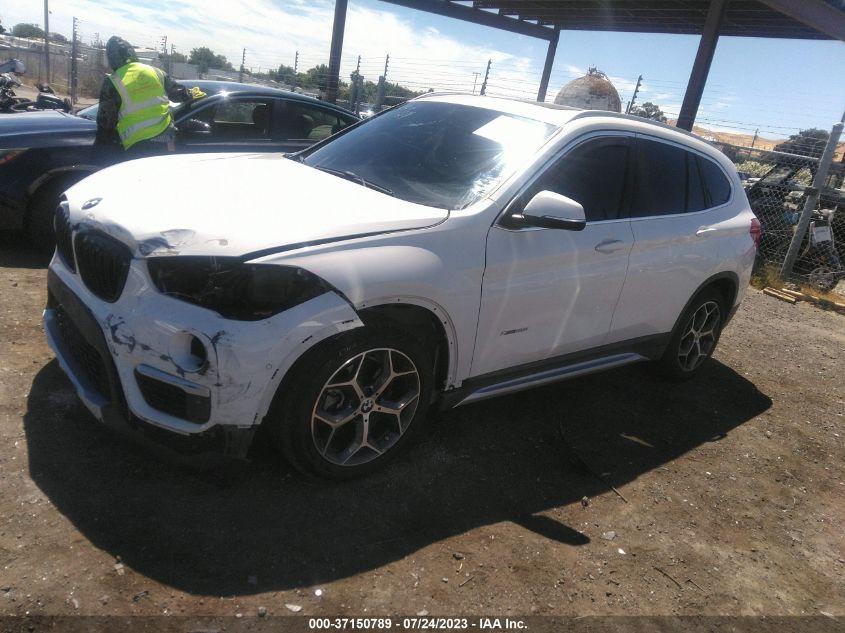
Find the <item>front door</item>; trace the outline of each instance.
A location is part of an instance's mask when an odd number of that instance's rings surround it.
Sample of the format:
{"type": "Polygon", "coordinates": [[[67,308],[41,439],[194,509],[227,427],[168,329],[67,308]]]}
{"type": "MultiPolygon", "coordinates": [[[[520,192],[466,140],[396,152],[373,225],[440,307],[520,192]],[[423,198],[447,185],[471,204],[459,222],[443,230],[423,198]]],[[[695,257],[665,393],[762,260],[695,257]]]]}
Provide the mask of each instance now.
{"type": "Polygon", "coordinates": [[[195,119],[209,125],[207,130],[179,131],[176,141],[177,151],[184,153],[209,152],[257,152],[288,151],[273,135],[273,112],[277,100],[272,98],[252,97],[229,97],[219,99],[214,103],[193,112],[187,118],[195,119]]]}
{"type": "Polygon", "coordinates": [[[600,346],[604,344],[625,278],[633,237],[625,203],[630,180],[628,167],[631,139],[627,134],[593,136],[580,141],[556,160],[513,201],[501,219],[489,232],[476,345],[471,374],[477,376],[600,346]],[[583,231],[529,228],[519,225],[518,214],[536,193],[544,190],[552,191],[572,198],[584,206],[587,224],[583,231]]]}

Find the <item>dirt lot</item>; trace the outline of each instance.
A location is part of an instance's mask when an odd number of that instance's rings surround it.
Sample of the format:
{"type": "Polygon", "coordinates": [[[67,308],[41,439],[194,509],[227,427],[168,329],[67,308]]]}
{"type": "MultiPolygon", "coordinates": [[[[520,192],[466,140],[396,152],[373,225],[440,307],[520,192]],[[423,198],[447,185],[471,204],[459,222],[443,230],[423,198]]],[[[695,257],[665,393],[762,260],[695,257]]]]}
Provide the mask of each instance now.
{"type": "Polygon", "coordinates": [[[753,290],[723,338],[716,356],[699,380],[677,386],[663,382],[640,365],[450,411],[432,420],[426,439],[382,473],[358,482],[328,485],[306,482],[269,457],[241,466],[203,471],[160,461],[98,427],[75,396],[44,341],[40,323],[46,276],[44,266],[7,236],[0,239],[0,605],[0,614],[167,614],[254,615],[261,606],[271,614],[292,614],[286,604],[301,606],[300,614],[660,614],[845,615],[845,419],[845,317],[803,304],[789,305],[753,290]]]}

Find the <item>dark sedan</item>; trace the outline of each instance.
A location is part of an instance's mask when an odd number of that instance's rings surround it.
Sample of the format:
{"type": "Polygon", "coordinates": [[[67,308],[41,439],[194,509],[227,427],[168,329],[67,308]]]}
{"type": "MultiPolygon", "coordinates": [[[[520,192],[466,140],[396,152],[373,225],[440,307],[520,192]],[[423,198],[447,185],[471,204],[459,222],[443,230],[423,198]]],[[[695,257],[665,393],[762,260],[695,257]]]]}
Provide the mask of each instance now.
{"type": "MultiPolygon", "coordinates": [[[[74,115],[53,111],[0,115],[0,229],[25,230],[34,244],[45,249],[52,247],[52,217],[62,192],[92,172],[122,159],[121,153],[94,146],[97,106],[93,105],[74,115]]],[[[208,96],[174,107],[172,112],[177,131],[177,151],[184,153],[211,152],[290,152],[302,149],[359,120],[354,113],[310,97],[273,88],[230,82],[206,81],[183,81],[187,87],[197,86],[208,96]]]]}

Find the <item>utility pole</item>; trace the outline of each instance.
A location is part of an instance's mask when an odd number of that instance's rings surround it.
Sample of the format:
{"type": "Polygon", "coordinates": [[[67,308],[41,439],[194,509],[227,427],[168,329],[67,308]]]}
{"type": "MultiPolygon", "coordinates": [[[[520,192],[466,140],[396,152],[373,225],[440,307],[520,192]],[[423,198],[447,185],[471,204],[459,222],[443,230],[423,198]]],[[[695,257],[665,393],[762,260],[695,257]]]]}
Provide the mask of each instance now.
{"type": "Polygon", "coordinates": [[[389,63],[389,54],[386,54],[383,75],[379,77],[376,97],[374,105],[374,111],[379,112],[382,110],[385,99],[386,91],[386,79],[389,63]]]}
{"type": "Polygon", "coordinates": [[[639,75],[635,89],[632,97],[628,104],[626,110],[626,114],[630,114],[635,102],[641,85],[642,79],[642,75],[639,75]]]}
{"type": "Polygon", "coordinates": [[[246,48],[243,48],[242,57],[242,59],[239,72],[239,77],[238,82],[243,83],[244,66],[245,62],[246,48]]]}
{"type": "Polygon", "coordinates": [[[488,58],[488,62],[486,68],[482,85],[480,91],[480,93],[482,96],[486,94],[486,90],[490,71],[492,62],[492,60],[488,58]]]}
{"type": "Polygon", "coordinates": [[[292,83],[291,88],[295,88],[297,83],[298,63],[299,53],[298,49],[295,53],[295,58],[294,62],[293,71],[292,83]]]}
{"type": "Polygon", "coordinates": [[[47,85],[51,83],[50,53],[49,48],[49,13],[48,0],[44,0],[44,36],[45,58],[46,80],[47,85]]]}
{"type": "Polygon", "coordinates": [[[162,49],[162,53],[164,57],[165,66],[165,70],[168,75],[171,74],[171,61],[167,55],[167,34],[161,36],[162,49]]]}
{"type": "Polygon", "coordinates": [[[78,67],[77,60],[78,38],[78,19],[73,17],[71,56],[71,65],[70,88],[71,102],[75,105],[77,102],[77,82],[78,67]]]}
{"type": "Polygon", "coordinates": [[[754,148],[758,135],[759,129],[758,127],[755,131],[750,147],[753,148],[754,148]]]}
{"type": "Polygon", "coordinates": [[[477,72],[473,72],[474,78],[472,93],[474,96],[475,94],[477,84],[477,80],[481,73],[477,72]]]}

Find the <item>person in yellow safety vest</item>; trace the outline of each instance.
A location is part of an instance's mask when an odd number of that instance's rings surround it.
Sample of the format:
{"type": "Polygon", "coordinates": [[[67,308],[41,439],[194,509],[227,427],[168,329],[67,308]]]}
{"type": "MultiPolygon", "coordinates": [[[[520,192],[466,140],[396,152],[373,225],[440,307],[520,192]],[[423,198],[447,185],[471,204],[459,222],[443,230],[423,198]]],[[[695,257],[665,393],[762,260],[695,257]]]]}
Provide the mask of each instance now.
{"type": "Polygon", "coordinates": [[[190,100],[194,97],[188,89],[174,81],[163,70],[139,62],[134,49],[128,42],[114,35],[107,41],[106,50],[108,62],[114,72],[106,77],[101,87],[97,123],[96,145],[124,148],[126,159],[175,152],[175,132],[169,106],[170,101],[181,102],[190,100]]]}

